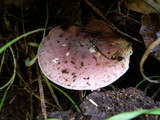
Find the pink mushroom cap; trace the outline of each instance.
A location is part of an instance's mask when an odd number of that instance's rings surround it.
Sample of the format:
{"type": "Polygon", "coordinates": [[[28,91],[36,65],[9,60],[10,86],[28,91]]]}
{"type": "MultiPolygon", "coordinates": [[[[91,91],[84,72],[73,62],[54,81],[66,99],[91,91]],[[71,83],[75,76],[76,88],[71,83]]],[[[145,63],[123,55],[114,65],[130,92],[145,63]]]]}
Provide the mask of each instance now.
{"type": "Polygon", "coordinates": [[[63,87],[68,89],[81,90],[95,90],[109,85],[115,81],[119,78],[128,70],[129,66],[129,58],[132,53],[132,49],[131,44],[127,41],[121,38],[115,37],[111,29],[109,29],[106,23],[100,20],[94,20],[83,29],[76,26],[72,26],[66,30],[61,29],[60,26],[53,28],[45,38],[40,54],[38,58],[39,65],[42,71],[48,79],[57,84],[63,87]]]}

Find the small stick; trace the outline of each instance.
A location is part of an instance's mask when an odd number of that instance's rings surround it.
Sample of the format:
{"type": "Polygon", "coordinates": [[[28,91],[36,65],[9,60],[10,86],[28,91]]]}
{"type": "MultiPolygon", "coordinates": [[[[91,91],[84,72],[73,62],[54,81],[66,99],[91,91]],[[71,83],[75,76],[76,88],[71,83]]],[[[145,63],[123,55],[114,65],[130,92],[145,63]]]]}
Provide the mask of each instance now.
{"type": "Polygon", "coordinates": [[[95,102],[91,99],[89,99],[89,103],[90,102],[97,107],[98,107],[97,103],[95,102]]]}
{"type": "Polygon", "coordinates": [[[40,99],[41,103],[42,113],[44,117],[44,119],[47,119],[47,115],[45,101],[44,94],[42,82],[41,76],[40,72],[38,68],[38,66],[36,63],[37,68],[38,80],[39,89],[40,95],[40,99]]]}
{"type": "Polygon", "coordinates": [[[132,39],[140,43],[142,43],[142,42],[135,38],[121,31],[116,27],[113,25],[115,24],[113,24],[108,20],[107,19],[98,8],[95,7],[92,3],[87,0],[84,1],[97,13],[97,14],[104,19],[108,26],[114,30],[122,35],[132,39]]]}
{"type": "Polygon", "coordinates": [[[101,54],[106,58],[109,59],[111,59],[107,57],[99,48],[93,41],[89,39],[89,36],[88,38],[89,40],[95,47],[100,53],[101,54]]]}
{"type": "Polygon", "coordinates": [[[144,79],[148,80],[149,82],[156,83],[160,83],[160,80],[153,80],[147,77],[144,73],[143,66],[145,61],[150,53],[150,51],[156,47],[156,46],[160,44],[160,38],[159,38],[151,44],[145,52],[140,62],[140,69],[141,75],[142,75],[144,79]]]}

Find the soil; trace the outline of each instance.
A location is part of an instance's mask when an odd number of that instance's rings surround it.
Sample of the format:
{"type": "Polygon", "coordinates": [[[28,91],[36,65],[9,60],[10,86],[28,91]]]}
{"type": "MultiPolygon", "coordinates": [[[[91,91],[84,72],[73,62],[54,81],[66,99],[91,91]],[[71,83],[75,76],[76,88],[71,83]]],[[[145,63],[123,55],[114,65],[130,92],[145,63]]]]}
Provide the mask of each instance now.
{"type": "MultiPolygon", "coordinates": [[[[78,113],[74,113],[70,110],[65,112],[56,112],[48,113],[48,117],[51,118],[56,118],[64,120],[69,120],[74,118],[76,120],[103,120],[106,118],[110,117],[119,113],[126,112],[143,109],[151,109],[160,107],[160,103],[156,103],[150,98],[146,96],[145,96],[143,92],[134,88],[131,87],[129,88],[116,91],[98,92],[99,91],[93,92],[86,97],[80,105],[80,107],[82,111],[83,114],[78,113]]],[[[135,119],[144,120],[159,120],[159,117],[157,116],[150,115],[144,116],[146,115],[142,115],[138,117],[135,119]]]]}
{"type": "MultiPolygon", "coordinates": [[[[131,57],[130,62],[130,67],[126,74],[122,76],[119,80],[112,84],[112,86],[108,86],[98,92],[86,91],[85,97],[80,94],[80,91],[74,91],[59,87],[63,90],[72,98],[81,109],[83,113],[78,113],[72,103],[61,93],[57,89],[53,89],[63,109],[63,112],[53,105],[57,105],[56,104],[52,97],[46,84],[43,82],[45,100],[47,100],[46,107],[47,113],[49,118],[54,117],[65,120],[65,119],[88,120],[100,120],[121,112],[130,111],[141,109],[148,109],[160,107],[160,104],[155,101],[160,101],[159,94],[159,84],[152,84],[146,81],[141,84],[137,89],[133,88],[141,81],[143,80],[139,70],[139,64],[145,50],[144,44],[139,43],[129,38],[121,36],[132,43],[134,53],[131,57]],[[99,105],[97,107],[87,100],[92,100],[99,105]]],[[[39,32],[29,36],[25,39],[22,39],[14,44],[12,46],[17,62],[17,69],[16,77],[7,94],[2,108],[0,111],[0,120],[28,120],[43,119],[43,117],[40,103],[39,95],[39,90],[37,78],[39,74],[38,72],[39,68],[36,63],[31,67],[25,67],[25,59],[28,58],[32,59],[38,49],[27,45],[31,42],[36,43],[40,43],[43,32],[39,32]]],[[[7,0],[0,1],[0,47],[4,45],[7,42],[26,32],[39,28],[43,28],[46,20],[46,2],[37,0],[21,0],[17,1],[7,0]]],[[[63,29],[66,29],[77,21],[82,21],[84,26],[91,20],[95,18],[103,20],[100,16],[93,11],[91,7],[86,4],[84,0],[50,0],[48,4],[49,10],[49,20],[46,35],[50,29],[58,25],[61,25],[63,29]]],[[[127,34],[136,38],[143,42],[141,35],[139,34],[140,24],[134,22],[121,15],[116,12],[118,1],[102,0],[93,0],[94,5],[119,29],[127,34]]],[[[7,83],[11,77],[14,69],[13,65],[12,54],[8,48],[5,52],[5,59],[0,76],[0,87],[7,83]]],[[[160,75],[160,62],[150,55],[144,65],[145,74],[148,76],[160,75]]],[[[140,22],[141,14],[139,13],[130,11],[130,17],[140,22]]],[[[137,120],[147,119],[151,120],[160,119],[156,116],[138,116],[137,120]]],[[[121,12],[125,15],[127,15],[127,9],[121,4],[121,12]]],[[[6,89],[7,88],[0,90],[0,102],[6,89]]],[[[3,54],[0,54],[0,61],[2,58],[3,54]]]]}
{"type": "MultiPolygon", "coordinates": [[[[0,120],[25,120],[23,119],[28,120],[29,120],[33,117],[31,115],[33,114],[33,116],[35,119],[40,111],[40,102],[37,102],[36,98],[33,99],[33,103],[31,104],[30,94],[25,91],[22,89],[12,86],[8,92],[8,93],[2,108],[0,111],[0,120]],[[33,109],[33,113],[30,112],[32,111],[31,108],[33,109]],[[30,106],[33,104],[33,107],[30,106]]],[[[4,94],[2,94],[0,96],[2,99],[2,95],[4,94]]],[[[1,93],[3,93],[4,92],[2,91],[1,93]]]]}

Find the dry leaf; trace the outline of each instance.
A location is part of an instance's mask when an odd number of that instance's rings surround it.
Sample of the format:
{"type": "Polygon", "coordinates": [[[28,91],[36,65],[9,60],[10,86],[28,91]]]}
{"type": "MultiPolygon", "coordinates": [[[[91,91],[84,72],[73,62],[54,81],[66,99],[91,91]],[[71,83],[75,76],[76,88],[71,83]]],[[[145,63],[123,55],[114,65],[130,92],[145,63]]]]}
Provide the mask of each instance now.
{"type": "Polygon", "coordinates": [[[145,14],[158,13],[160,13],[160,2],[157,0],[130,0],[127,4],[127,8],[130,10],[145,14]]]}
{"type": "MultiPolygon", "coordinates": [[[[140,31],[140,33],[142,36],[143,37],[146,48],[148,48],[156,39],[160,37],[160,27],[155,19],[154,19],[150,16],[143,15],[141,19],[141,23],[142,25],[140,31]]],[[[156,59],[160,60],[160,45],[157,46],[151,51],[154,56],[156,57],[156,59]]]]}

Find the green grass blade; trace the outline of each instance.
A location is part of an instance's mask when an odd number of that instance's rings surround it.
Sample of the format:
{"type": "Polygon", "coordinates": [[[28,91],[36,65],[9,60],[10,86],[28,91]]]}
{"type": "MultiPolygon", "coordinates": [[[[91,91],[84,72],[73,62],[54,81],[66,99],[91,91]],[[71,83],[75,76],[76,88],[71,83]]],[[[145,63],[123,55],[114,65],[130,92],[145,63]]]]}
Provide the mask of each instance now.
{"type": "Polygon", "coordinates": [[[0,110],[1,110],[6,97],[8,91],[10,87],[9,85],[8,87],[5,91],[3,95],[2,99],[0,103],[0,110]]]}
{"type": "MultiPolygon", "coordinates": [[[[147,80],[145,79],[144,79],[138,83],[135,87],[136,88],[138,88],[140,84],[141,84],[145,81],[147,80]]],[[[152,77],[147,77],[150,78],[160,78],[160,76],[150,76],[152,77]]]]}
{"type": "Polygon", "coordinates": [[[12,76],[8,82],[4,85],[1,87],[0,86],[0,90],[4,89],[6,87],[14,81],[16,74],[16,59],[13,51],[11,47],[9,47],[11,51],[13,58],[14,66],[14,70],[12,76]]]}
{"type": "Polygon", "coordinates": [[[145,112],[145,114],[160,115],[160,108],[154,108],[156,109],[152,109],[145,112]]]}
{"type": "MultiPolygon", "coordinates": [[[[53,86],[56,89],[61,92],[64,95],[71,101],[72,104],[75,106],[76,109],[78,112],[81,112],[81,111],[72,98],[66,93],[64,91],[55,85],[54,84],[50,83],[49,82],[47,84],[51,84],[51,86],[53,86]]],[[[48,80],[44,74],[42,74],[44,79],[47,79],[48,82],[48,80]]],[[[46,80],[45,80],[46,81],[46,80]]]]}
{"type": "Polygon", "coordinates": [[[146,110],[142,110],[138,111],[128,112],[121,113],[117,115],[111,117],[105,120],[129,120],[134,118],[144,113],[145,113],[146,110]]]}
{"type": "Polygon", "coordinates": [[[4,61],[5,57],[5,53],[4,51],[1,61],[0,70],[0,75],[1,73],[2,68],[4,61]]]}
{"type": "Polygon", "coordinates": [[[142,114],[149,114],[156,115],[160,115],[160,108],[155,108],[157,109],[145,110],[141,110],[130,112],[126,112],[118,114],[104,120],[129,120],[134,118],[142,114]]]}
{"type": "Polygon", "coordinates": [[[31,42],[29,42],[28,45],[32,47],[38,48],[39,44],[31,42]]]}
{"type": "Polygon", "coordinates": [[[35,57],[34,57],[31,61],[28,57],[25,61],[26,66],[30,67],[31,66],[34,64],[38,57],[40,53],[40,51],[42,47],[44,39],[46,32],[46,28],[48,24],[49,14],[48,6],[48,2],[46,2],[47,14],[45,25],[43,34],[41,43],[40,44],[40,48],[39,46],[38,52],[35,57]]]}
{"type": "Polygon", "coordinates": [[[41,31],[42,31],[46,30],[44,28],[41,28],[34,30],[24,34],[17,37],[11,41],[7,43],[2,47],[0,49],[0,54],[6,49],[14,43],[16,42],[22,38],[34,33],[41,31]]]}
{"type": "MultiPolygon", "coordinates": [[[[51,94],[57,105],[61,111],[63,110],[60,104],[59,103],[59,102],[55,94],[55,93],[52,88],[47,78],[43,75],[44,80],[48,87],[51,93],[51,94]]],[[[43,73],[42,72],[42,74],[43,74],[43,73]]]]}
{"type": "Polygon", "coordinates": [[[48,118],[48,119],[45,120],[58,120],[60,119],[52,118],[48,118]]]}
{"type": "Polygon", "coordinates": [[[0,106],[0,111],[2,107],[5,99],[8,91],[10,87],[14,81],[16,74],[16,65],[17,67],[16,63],[16,59],[12,48],[11,47],[10,45],[9,47],[12,54],[14,66],[14,68],[12,76],[9,81],[10,81],[9,84],[9,85],[5,91],[5,92],[1,101],[0,106]]]}
{"type": "Polygon", "coordinates": [[[147,80],[144,79],[140,81],[135,87],[136,88],[137,88],[145,81],[147,80]]]}
{"type": "MultiPolygon", "coordinates": [[[[12,77],[6,84],[1,87],[0,86],[0,90],[4,89],[6,87],[12,82],[12,77]]],[[[13,75],[12,74],[12,76],[13,76],[13,75]]]]}
{"type": "Polygon", "coordinates": [[[53,84],[50,85],[52,86],[59,91],[68,98],[75,107],[78,113],[79,111],[81,114],[81,111],[77,105],[71,97],[65,92],[61,89],[55,85],[53,84]]]}

